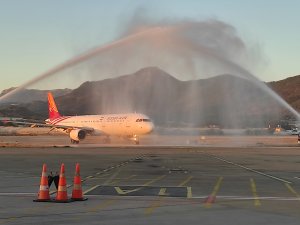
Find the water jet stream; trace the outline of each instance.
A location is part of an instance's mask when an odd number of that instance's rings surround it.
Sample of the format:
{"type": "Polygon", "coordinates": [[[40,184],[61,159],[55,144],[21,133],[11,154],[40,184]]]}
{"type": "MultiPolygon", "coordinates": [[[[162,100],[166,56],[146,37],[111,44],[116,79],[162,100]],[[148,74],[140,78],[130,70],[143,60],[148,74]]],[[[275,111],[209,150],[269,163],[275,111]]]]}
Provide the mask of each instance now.
{"type": "Polygon", "coordinates": [[[133,41],[141,36],[154,31],[162,31],[162,29],[160,28],[152,28],[154,29],[147,30],[136,34],[130,35],[126,37],[111,43],[104,46],[102,46],[92,49],[66,61],[40,75],[33,79],[28,81],[12,91],[0,97],[0,104],[3,99],[7,98],[32,85],[54,74],[62,71],[66,69],[81,63],[91,58],[99,53],[114,47],[116,47],[129,41],[133,41]]]}
{"type": "MultiPolygon", "coordinates": [[[[200,28],[192,22],[191,24],[179,24],[179,26],[173,25],[151,27],[137,33],[134,33],[104,46],[97,47],[75,57],[70,59],[59,65],[49,70],[35,78],[25,83],[19,87],[3,96],[0,99],[0,103],[5,99],[16,94],[23,89],[28,87],[48,77],[84,62],[96,56],[109,50],[117,48],[136,41],[145,41],[141,43],[148,46],[149,49],[154,48],[157,52],[158,48],[164,47],[164,44],[169,44],[163,50],[168,50],[170,55],[174,53],[179,54],[180,57],[187,57],[182,61],[193,64],[193,60],[189,58],[197,58],[200,54],[200,58],[209,58],[222,64],[222,67],[227,67],[225,68],[232,71],[232,75],[250,80],[251,81],[266,93],[273,98],[282,106],[292,113],[300,121],[300,114],[278,95],[268,87],[255,76],[232,60],[225,54],[219,54],[216,51],[218,46],[210,48],[210,45],[206,45],[201,43],[194,43],[194,39],[189,36],[197,36],[197,33],[190,29],[200,28]],[[171,48],[176,48],[178,45],[178,49],[174,50],[171,48]],[[186,46],[188,49],[184,49],[186,46]]],[[[158,53],[163,53],[163,51],[158,53]]]]}

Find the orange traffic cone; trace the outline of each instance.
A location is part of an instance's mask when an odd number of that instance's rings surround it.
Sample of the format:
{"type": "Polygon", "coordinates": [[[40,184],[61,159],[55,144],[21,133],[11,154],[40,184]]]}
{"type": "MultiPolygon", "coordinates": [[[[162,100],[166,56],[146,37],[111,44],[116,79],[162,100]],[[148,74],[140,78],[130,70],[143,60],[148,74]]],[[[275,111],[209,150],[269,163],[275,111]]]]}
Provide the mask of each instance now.
{"type": "Polygon", "coordinates": [[[40,183],[40,187],[38,195],[38,198],[35,200],[33,201],[39,202],[46,201],[50,201],[50,197],[49,190],[47,174],[47,167],[45,163],[44,162],[42,170],[42,174],[40,183]]]}
{"type": "Polygon", "coordinates": [[[65,173],[65,169],[64,164],[61,164],[61,166],[59,178],[58,189],[56,198],[56,202],[69,202],[67,192],[67,187],[65,173]]]}
{"type": "Polygon", "coordinates": [[[74,178],[73,187],[72,196],[72,200],[79,201],[83,201],[88,199],[83,197],[81,182],[80,171],[80,166],[78,162],[76,165],[75,175],[74,178]]]}

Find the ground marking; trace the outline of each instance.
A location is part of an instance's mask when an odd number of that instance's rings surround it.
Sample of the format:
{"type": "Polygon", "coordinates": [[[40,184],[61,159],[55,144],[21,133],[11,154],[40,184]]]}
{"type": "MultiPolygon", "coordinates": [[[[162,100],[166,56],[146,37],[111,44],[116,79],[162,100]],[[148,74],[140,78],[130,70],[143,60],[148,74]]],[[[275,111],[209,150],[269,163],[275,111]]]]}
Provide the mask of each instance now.
{"type": "Polygon", "coordinates": [[[167,175],[163,175],[161,176],[160,176],[143,184],[141,187],[129,190],[123,190],[119,187],[114,187],[118,194],[122,195],[126,195],[126,194],[138,191],[142,189],[147,186],[148,186],[153,183],[164,178],[167,175]]]}
{"type": "Polygon", "coordinates": [[[254,198],[254,205],[258,207],[259,206],[261,206],[261,203],[258,197],[256,186],[255,182],[253,178],[250,179],[251,188],[254,198]]]}
{"type": "Polygon", "coordinates": [[[96,185],[92,187],[84,192],[82,193],[84,194],[88,194],[86,193],[90,192],[100,186],[101,185],[96,185]]]}
{"type": "Polygon", "coordinates": [[[0,219],[1,220],[3,221],[0,221],[0,224],[6,224],[7,222],[11,222],[17,219],[17,217],[8,217],[10,218],[6,218],[2,220],[3,219],[0,219]]]}
{"type": "MultiPolygon", "coordinates": [[[[115,203],[118,199],[110,199],[106,200],[100,204],[95,207],[90,209],[90,210],[87,211],[91,212],[95,212],[103,209],[115,203]]],[[[113,176],[108,179],[110,180],[109,182],[113,183],[117,183],[121,181],[122,180],[118,180],[114,182],[112,182],[112,178],[113,179],[119,174],[120,170],[120,168],[116,173],[112,175],[113,176]]],[[[98,187],[104,186],[102,185],[97,185],[93,187],[83,193],[84,194],[85,194],[97,188],[98,187]]],[[[137,175],[132,175],[126,178],[128,179],[128,180],[137,175]]],[[[107,183],[108,183],[108,181],[104,182],[107,183]]]]}
{"type": "Polygon", "coordinates": [[[290,184],[286,183],[285,184],[285,185],[292,194],[294,194],[298,199],[300,196],[295,190],[294,190],[290,184]]]}
{"type": "Polygon", "coordinates": [[[187,187],[187,198],[192,198],[192,188],[191,187],[187,187]]]}
{"type": "MultiPolygon", "coordinates": [[[[268,196],[264,197],[258,197],[257,199],[262,200],[279,201],[300,201],[300,198],[292,197],[279,197],[271,196],[268,196]]],[[[224,196],[218,195],[218,199],[231,200],[255,200],[255,198],[252,196],[224,196]]],[[[207,199],[207,196],[194,196],[191,198],[196,199],[207,199]]]]}
{"type": "Polygon", "coordinates": [[[210,208],[213,202],[214,201],[219,190],[223,179],[223,177],[219,177],[218,180],[215,185],[213,191],[210,195],[205,202],[205,206],[206,208],[210,208]]]}
{"type": "Polygon", "coordinates": [[[158,195],[161,196],[167,196],[170,195],[166,192],[167,190],[167,188],[161,188],[158,195]]]}
{"type": "MultiPolygon", "coordinates": [[[[148,207],[146,208],[145,213],[147,215],[148,215],[152,214],[155,209],[161,206],[162,203],[164,199],[163,196],[167,196],[170,195],[166,192],[167,190],[167,188],[161,188],[158,195],[159,195],[159,198],[155,201],[148,207]]],[[[194,176],[190,176],[178,185],[177,186],[177,187],[181,187],[188,183],[193,177],[194,176]]],[[[191,187],[187,187],[187,197],[190,198],[192,197],[191,187]]]]}
{"type": "Polygon", "coordinates": [[[89,210],[91,212],[96,212],[105,208],[111,205],[117,201],[117,199],[110,199],[106,200],[99,205],[98,205],[95,207],[89,210]]]}
{"type": "Polygon", "coordinates": [[[188,183],[193,177],[194,176],[189,176],[189,177],[179,184],[178,187],[181,187],[188,183]]]}
{"type": "Polygon", "coordinates": [[[285,183],[292,184],[292,182],[288,181],[278,177],[268,174],[255,170],[239,164],[237,164],[233,162],[227,160],[223,158],[219,157],[209,154],[207,154],[207,155],[219,160],[235,166],[242,168],[247,170],[264,176],[267,177],[274,179],[278,181],[284,182],[285,183]]]}
{"type": "Polygon", "coordinates": [[[137,176],[138,175],[130,175],[130,176],[123,178],[115,178],[115,181],[111,182],[110,185],[113,185],[118,183],[123,180],[129,180],[137,176]]]}

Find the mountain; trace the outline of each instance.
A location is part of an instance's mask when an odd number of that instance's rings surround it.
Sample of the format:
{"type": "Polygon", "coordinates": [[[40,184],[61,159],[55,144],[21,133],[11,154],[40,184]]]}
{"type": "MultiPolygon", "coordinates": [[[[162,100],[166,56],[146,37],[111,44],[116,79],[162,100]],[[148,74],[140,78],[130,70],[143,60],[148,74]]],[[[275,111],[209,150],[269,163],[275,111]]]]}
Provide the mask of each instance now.
{"type": "Polygon", "coordinates": [[[299,112],[300,110],[300,75],[298,75],[296,76],[287,78],[283,80],[272,82],[269,83],[269,86],[284,99],[294,108],[299,112]]]}
{"type": "MultiPolygon", "coordinates": [[[[61,114],[66,115],[95,114],[132,112],[139,112],[147,114],[154,120],[155,124],[165,126],[201,126],[216,125],[228,127],[265,126],[271,121],[277,120],[287,113],[283,108],[278,105],[277,101],[258,85],[249,80],[229,75],[222,75],[211,78],[188,81],[180,81],[161,69],[154,67],[148,67],[131,74],[126,75],[116,78],[84,83],[79,87],[60,96],[56,97],[56,101],[61,114]]],[[[35,101],[30,103],[24,103],[13,106],[0,106],[0,115],[36,118],[36,119],[47,118],[47,102],[35,101]],[[24,116],[20,115],[24,112],[24,116]]],[[[278,93],[288,97],[296,107],[299,102],[299,89],[293,84],[300,81],[299,75],[291,80],[272,82],[267,84],[278,93]]]]}
{"type": "MultiPolygon", "coordinates": [[[[71,89],[66,89],[68,88],[64,89],[46,90],[29,89],[27,89],[21,90],[21,91],[5,100],[5,102],[14,103],[30,103],[34,101],[45,101],[45,97],[47,97],[47,94],[50,90],[56,98],[58,96],[64,95],[72,91],[71,89]]],[[[11,91],[15,90],[16,88],[17,87],[13,87],[8,89],[3,90],[0,94],[0,97],[3,96],[11,91]]]]}

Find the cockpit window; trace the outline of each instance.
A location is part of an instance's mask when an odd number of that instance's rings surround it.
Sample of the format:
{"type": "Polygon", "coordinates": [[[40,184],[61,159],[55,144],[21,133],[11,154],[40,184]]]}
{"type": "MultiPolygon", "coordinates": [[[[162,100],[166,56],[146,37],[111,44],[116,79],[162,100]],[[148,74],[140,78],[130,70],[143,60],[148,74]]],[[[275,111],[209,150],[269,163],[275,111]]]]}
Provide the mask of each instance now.
{"type": "Polygon", "coordinates": [[[149,119],[137,119],[136,122],[151,122],[151,120],[149,119]]]}

